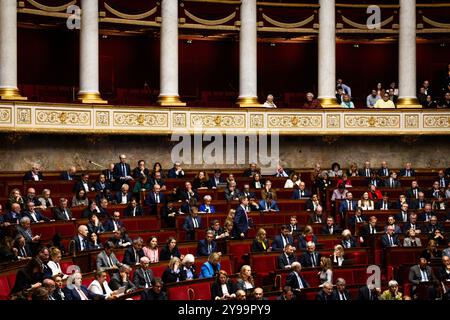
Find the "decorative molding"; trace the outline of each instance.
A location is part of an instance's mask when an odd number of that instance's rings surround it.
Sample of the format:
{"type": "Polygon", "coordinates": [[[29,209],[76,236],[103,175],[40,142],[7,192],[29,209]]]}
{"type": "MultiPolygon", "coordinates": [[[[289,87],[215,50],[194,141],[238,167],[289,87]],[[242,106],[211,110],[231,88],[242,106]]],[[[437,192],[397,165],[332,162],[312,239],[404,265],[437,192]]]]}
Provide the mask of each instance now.
{"type": "Polygon", "coordinates": [[[39,109],[36,109],[36,125],[54,125],[75,126],[73,127],[82,126],[91,126],[91,111],[84,111],[78,110],[74,111],[70,110],[39,109]]]}
{"type": "Polygon", "coordinates": [[[20,124],[30,124],[32,123],[31,118],[31,108],[18,108],[17,111],[17,123],[20,124]]]}
{"type": "Polygon", "coordinates": [[[10,107],[0,107],[0,124],[11,124],[12,122],[12,108],[10,107]]]}
{"type": "Polygon", "coordinates": [[[109,111],[96,111],[96,115],[95,118],[96,118],[95,122],[97,126],[109,126],[110,124],[110,115],[109,111]]]}
{"type": "Polygon", "coordinates": [[[235,132],[239,134],[248,134],[260,130],[276,131],[282,135],[319,135],[323,136],[366,135],[372,136],[381,135],[450,135],[450,110],[442,109],[402,109],[384,110],[356,109],[352,110],[332,109],[315,110],[295,109],[235,108],[220,108],[152,107],[66,104],[0,101],[0,132],[27,132],[89,134],[145,134],[165,135],[177,131],[191,133],[201,129],[205,132],[235,132]]]}
{"type": "Polygon", "coordinates": [[[236,12],[231,13],[230,15],[221,19],[213,20],[209,20],[200,18],[194,15],[188,11],[189,10],[184,9],[184,12],[187,17],[196,22],[203,25],[214,26],[221,25],[226,23],[230,21],[236,17],[236,12]]]}
{"type": "Polygon", "coordinates": [[[148,11],[140,14],[129,14],[123,13],[111,7],[111,6],[104,2],[104,5],[105,9],[114,15],[120,18],[128,20],[141,20],[147,18],[151,16],[157,12],[158,6],[156,6],[148,11]]]}
{"type": "Polygon", "coordinates": [[[70,5],[74,5],[78,2],[75,0],[71,1],[68,3],[63,5],[57,6],[49,6],[41,4],[34,0],[28,0],[29,3],[33,6],[43,11],[56,12],[66,11],[67,7],[72,6],[70,5]]]}
{"type": "Polygon", "coordinates": [[[445,23],[437,22],[428,18],[424,16],[422,16],[423,21],[432,26],[437,28],[448,29],[450,28],[450,24],[449,23],[445,23]]]}
{"type": "Polygon", "coordinates": [[[245,115],[241,114],[216,114],[218,113],[210,114],[201,114],[195,113],[190,115],[191,123],[190,122],[191,128],[225,128],[229,129],[234,128],[245,128],[246,126],[245,115]]]}
{"type": "MultiPolygon", "coordinates": [[[[358,29],[362,29],[367,30],[368,28],[366,24],[361,24],[353,21],[347,18],[343,15],[341,15],[342,20],[347,24],[353,27],[358,29]]],[[[388,24],[394,21],[394,16],[392,16],[380,22],[380,27],[383,27],[388,24]]]]}
{"type": "Polygon", "coordinates": [[[376,128],[389,129],[400,128],[400,115],[388,115],[384,116],[374,115],[350,115],[344,114],[344,128],[376,128]]]}
{"type": "Polygon", "coordinates": [[[425,117],[424,115],[424,120],[423,124],[424,128],[449,128],[450,126],[450,115],[426,115],[425,117]]]}
{"type": "Polygon", "coordinates": [[[268,127],[271,129],[276,129],[297,128],[322,128],[322,115],[286,115],[268,114],[268,127]]]}
{"type": "Polygon", "coordinates": [[[267,14],[262,13],[262,18],[271,24],[278,27],[283,28],[299,28],[308,24],[314,21],[315,16],[314,14],[304,20],[298,22],[292,23],[286,23],[278,21],[275,20],[266,15],[267,14]]]}
{"type": "Polygon", "coordinates": [[[168,127],[168,113],[146,112],[113,112],[113,122],[114,126],[125,127],[133,126],[138,127],[168,127]]]}

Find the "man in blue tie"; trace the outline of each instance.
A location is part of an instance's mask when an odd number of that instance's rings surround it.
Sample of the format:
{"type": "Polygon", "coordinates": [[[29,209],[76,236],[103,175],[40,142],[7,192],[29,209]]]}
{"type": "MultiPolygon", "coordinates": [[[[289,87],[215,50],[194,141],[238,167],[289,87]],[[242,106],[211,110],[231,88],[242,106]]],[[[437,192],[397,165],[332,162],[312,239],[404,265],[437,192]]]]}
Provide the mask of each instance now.
{"type": "Polygon", "coordinates": [[[114,170],[113,175],[116,182],[117,183],[113,186],[116,191],[120,190],[121,186],[125,183],[133,179],[131,176],[131,170],[130,166],[127,162],[126,164],[126,159],[127,159],[125,154],[121,154],[119,157],[120,162],[115,164],[114,166],[114,170]]]}

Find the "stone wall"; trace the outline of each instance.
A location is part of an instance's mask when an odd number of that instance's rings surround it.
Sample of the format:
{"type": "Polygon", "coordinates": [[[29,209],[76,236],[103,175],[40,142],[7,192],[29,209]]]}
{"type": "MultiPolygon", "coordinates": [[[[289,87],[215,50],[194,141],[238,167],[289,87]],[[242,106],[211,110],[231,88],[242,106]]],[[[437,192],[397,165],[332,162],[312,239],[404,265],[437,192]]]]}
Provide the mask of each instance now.
{"type": "MultiPolygon", "coordinates": [[[[151,162],[160,161],[165,169],[171,167],[171,151],[176,142],[171,142],[169,136],[126,136],[122,135],[106,136],[71,135],[30,135],[8,134],[0,134],[0,171],[23,171],[28,170],[34,162],[42,164],[44,170],[63,170],[74,163],[79,169],[97,169],[86,161],[91,160],[104,166],[111,162],[117,162],[119,154],[126,153],[133,168],[139,158],[151,162]]],[[[449,138],[445,136],[409,137],[341,137],[337,139],[333,137],[303,137],[286,136],[280,138],[280,160],[285,166],[301,168],[313,166],[315,162],[320,162],[323,168],[328,167],[336,160],[345,168],[353,161],[361,165],[368,159],[378,167],[381,160],[388,160],[390,167],[401,167],[405,161],[411,161],[414,167],[421,168],[450,167],[450,149],[449,138]]],[[[214,165],[185,165],[186,168],[205,167],[214,167],[214,165]]],[[[222,168],[238,166],[217,165],[222,168]]],[[[237,167],[248,166],[244,164],[237,167]]]]}

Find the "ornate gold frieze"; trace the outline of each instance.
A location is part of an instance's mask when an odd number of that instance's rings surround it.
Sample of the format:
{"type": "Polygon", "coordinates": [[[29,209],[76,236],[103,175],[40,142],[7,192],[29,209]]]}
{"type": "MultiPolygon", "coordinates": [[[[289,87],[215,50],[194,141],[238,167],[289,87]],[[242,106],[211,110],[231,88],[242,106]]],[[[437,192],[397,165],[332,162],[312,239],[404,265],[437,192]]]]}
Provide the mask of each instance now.
{"type": "Polygon", "coordinates": [[[96,111],[96,119],[95,121],[97,126],[109,126],[110,122],[109,117],[110,117],[110,113],[107,111],[96,111]]]}
{"type": "Polygon", "coordinates": [[[264,128],[264,118],[263,114],[250,114],[250,128],[264,128]]]}
{"type": "Polygon", "coordinates": [[[384,116],[376,115],[344,115],[344,124],[345,128],[379,128],[383,129],[400,128],[400,115],[388,115],[384,116]]]}
{"type": "Polygon", "coordinates": [[[0,108],[0,124],[8,124],[12,123],[12,114],[11,116],[12,109],[7,107],[3,108],[4,107],[0,108]]]}
{"type": "Polygon", "coordinates": [[[289,115],[285,114],[281,115],[273,114],[269,114],[267,119],[269,128],[283,129],[288,128],[322,128],[322,115],[289,115]]]}
{"type": "Polygon", "coordinates": [[[36,109],[36,125],[53,125],[78,126],[91,126],[91,111],[77,110],[65,110],[43,109],[36,109]]]}
{"type": "Polygon", "coordinates": [[[424,128],[450,128],[450,116],[448,115],[425,115],[424,118],[423,124],[424,128]]]}
{"type": "Polygon", "coordinates": [[[168,127],[168,113],[146,112],[114,112],[113,119],[113,125],[116,126],[121,126],[121,127],[125,126],[148,127],[146,126],[153,127],[168,127]]]}
{"type": "Polygon", "coordinates": [[[17,111],[17,124],[31,124],[31,108],[18,108],[17,111]]]}
{"type": "Polygon", "coordinates": [[[187,122],[186,117],[187,116],[186,113],[173,113],[172,116],[172,127],[181,128],[187,127],[186,126],[187,122]]]}
{"type": "Polygon", "coordinates": [[[328,114],[326,118],[327,120],[327,128],[333,129],[336,128],[338,129],[340,126],[340,115],[338,114],[328,114]]]}
{"type": "Polygon", "coordinates": [[[190,116],[191,121],[190,123],[193,128],[197,127],[208,128],[245,128],[246,125],[245,120],[245,114],[199,114],[195,113],[190,116]]]}
{"type": "Polygon", "coordinates": [[[405,115],[405,128],[418,128],[419,126],[419,115],[405,115]]]}

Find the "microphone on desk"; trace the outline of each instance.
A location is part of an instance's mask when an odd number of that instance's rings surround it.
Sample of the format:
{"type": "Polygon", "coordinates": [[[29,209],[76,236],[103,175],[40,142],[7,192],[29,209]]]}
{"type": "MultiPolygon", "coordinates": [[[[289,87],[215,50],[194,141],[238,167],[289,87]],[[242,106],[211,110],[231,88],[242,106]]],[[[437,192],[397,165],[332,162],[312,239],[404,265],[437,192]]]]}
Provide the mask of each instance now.
{"type": "Polygon", "coordinates": [[[92,161],[93,160],[89,160],[87,161],[95,166],[100,167],[98,168],[103,168],[103,166],[97,163],[92,161]]]}

